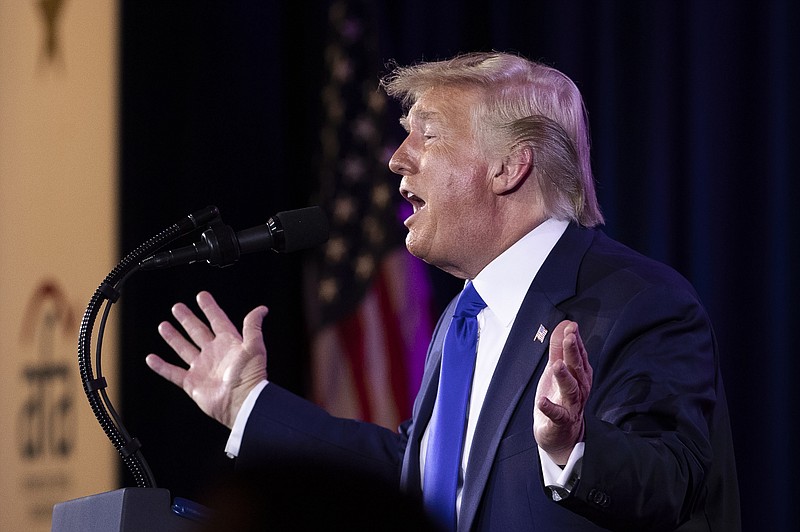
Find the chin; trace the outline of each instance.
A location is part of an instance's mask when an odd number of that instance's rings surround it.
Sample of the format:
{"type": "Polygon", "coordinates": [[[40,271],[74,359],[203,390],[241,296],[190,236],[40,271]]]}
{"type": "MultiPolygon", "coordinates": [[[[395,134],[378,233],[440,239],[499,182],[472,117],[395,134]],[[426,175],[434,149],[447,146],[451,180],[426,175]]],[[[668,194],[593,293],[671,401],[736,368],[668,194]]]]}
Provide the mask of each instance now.
{"type": "Polygon", "coordinates": [[[428,260],[428,251],[427,247],[422,245],[419,238],[414,237],[410,231],[406,237],[405,242],[407,250],[414,256],[428,263],[430,263],[428,260]]]}

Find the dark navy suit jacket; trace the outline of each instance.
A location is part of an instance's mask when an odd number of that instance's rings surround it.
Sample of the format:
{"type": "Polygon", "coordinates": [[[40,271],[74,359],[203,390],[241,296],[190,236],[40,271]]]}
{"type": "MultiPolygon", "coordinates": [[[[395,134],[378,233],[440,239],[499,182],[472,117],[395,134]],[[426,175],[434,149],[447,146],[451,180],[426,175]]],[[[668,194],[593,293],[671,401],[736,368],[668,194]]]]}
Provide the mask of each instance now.
{"type": "MultiPolygon", "coordinates": [[[[673,270],[611,240],[602,231],[570,226],[546,259],[526,295],[496,368],[478,421],[464,480],[459,530],[534,531],[595,530],[696,530],[735,531],[740,529],[738,489],[726,402],[721,380],[715,339],[707,316],[690,284],[673,270]],[[570,496],[556,503],[543,483],[532,423],[536,386],[547,360],[548,335],[542,342],[534,338],[541,325],[551,332],[564,318],[577,322],[595,374],[586,410],[585,450],[580,479],[570,496]]],[[[424,375],[411,419],[396,433],[370,424],[331,417],[317,407],[272,384],[265,387],[247,423],[238,460],[243,465],[284,459],[290,456],[319,457],[380,476],[415,496],[420,495],[419,442],[431,416],[436,392],[442,343],[450,320],[449,308],[438,322],[429,350],[424,375]]]]}

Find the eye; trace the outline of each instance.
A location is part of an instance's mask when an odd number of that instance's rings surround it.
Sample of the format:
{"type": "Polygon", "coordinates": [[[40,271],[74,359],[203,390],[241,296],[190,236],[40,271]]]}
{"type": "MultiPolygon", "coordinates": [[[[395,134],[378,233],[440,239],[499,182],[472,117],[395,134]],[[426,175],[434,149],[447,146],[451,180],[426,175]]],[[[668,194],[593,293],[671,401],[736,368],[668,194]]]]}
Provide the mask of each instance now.
{"type": "Polygon", "coordinates": [[[426,141],[429,140],[437,138],[438,134],[437,135],[438,132],[433,129],[434,128],[426,128],[421,131],[423,137],[426,141]]]}

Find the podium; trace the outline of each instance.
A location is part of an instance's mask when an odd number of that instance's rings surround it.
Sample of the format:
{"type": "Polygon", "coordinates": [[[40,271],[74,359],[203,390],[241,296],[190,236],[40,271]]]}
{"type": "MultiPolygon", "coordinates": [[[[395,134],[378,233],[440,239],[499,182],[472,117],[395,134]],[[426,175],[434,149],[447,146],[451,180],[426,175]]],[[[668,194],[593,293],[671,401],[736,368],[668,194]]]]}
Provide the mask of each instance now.
{"type": "Polygon", "coordinates": [[[137,488],[129,487],[59,503],[54,505],[51,532],[197,532],[202,530],[202,524],[188,516],[179,515],[176,511],[186,513],[187,508],[178,503],[174,512],[169,490],[161,488],[137,488]]]}

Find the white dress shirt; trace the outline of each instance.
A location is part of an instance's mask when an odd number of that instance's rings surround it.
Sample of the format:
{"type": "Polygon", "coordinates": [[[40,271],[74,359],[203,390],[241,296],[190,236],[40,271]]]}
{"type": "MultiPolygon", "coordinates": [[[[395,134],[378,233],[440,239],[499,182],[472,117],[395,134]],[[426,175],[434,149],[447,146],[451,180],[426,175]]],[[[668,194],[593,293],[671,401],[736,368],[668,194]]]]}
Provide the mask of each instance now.
{"type": "MultiPolygon", "coordinates": [[[[472,386],[456,507],[460,509],[461,489],[478,417],[500,356],[523,300],[535,276],[549,254],[568,226],[568,222],[549,219],[538,226],[486,266],[472,281],[478,293],[487,305],[478,315],[479,335],[475,370],[472,386]]],[[[576,447],[564,470],[540,450],[543,475],[546,485],[555,489],[554,498],[570,489],[579,470],[583,447],[582,443],[576,447]]],[[[259,394],[268,383],[264,381],[253,389],[239,411],[226,446],[226,451],[231,458],[237,456],[247,420],[259,394]]],[[[437,420],[432,419],[422,438],[420,453],[420,470],[423,477],[430,430],[437,420]]]]}
{"type": "MultiPolygon", "coordinates": [[[[472,281],[476,290],[487,305],[477,316],[479,330],[476,363],[471,392],[457,496],[457,510],[460,510],[463,481],[479,415],[493,375],[517,314],[532,282],[545,260],[568,226],[568,222],[549,219],[523,237],[485,267],[472,281]]],[[[571,458],[564,470],[540,450],[543,476],[547,486],[569,489],[569,481],[582,456],[582,443],[571,458]]],[[[420,451],[420,472],[423,479],[431,426],[437,422],[434,415],[423,436],[420,451]]],[[[531,412],[531,430],[533,430],[533,412],[531,412]]]]}

